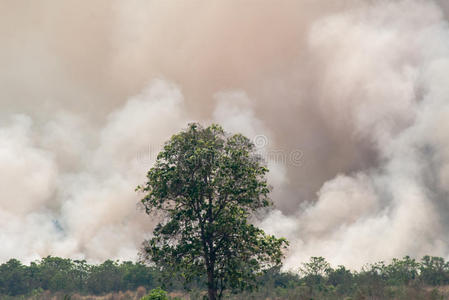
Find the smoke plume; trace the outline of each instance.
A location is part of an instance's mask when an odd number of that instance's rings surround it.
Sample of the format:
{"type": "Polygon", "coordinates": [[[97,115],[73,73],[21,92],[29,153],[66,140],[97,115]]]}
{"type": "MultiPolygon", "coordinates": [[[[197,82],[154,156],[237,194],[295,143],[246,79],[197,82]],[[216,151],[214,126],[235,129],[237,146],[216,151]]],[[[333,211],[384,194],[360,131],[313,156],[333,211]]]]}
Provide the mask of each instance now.
{"type": "Polygon", "coordinates": [[[109,258],[136,259],[138,246],[151,232],[154,224],[136,205],[140,196],[134,192],[135,186],[142,183],[164,141],[192,121],[221,123],[229,132],[240,132],[251,138],[267,161],[276,209],[257,221],[268,232],[287,237],[292,242],[285,261],[286,268],[296,268],[311,256],[325,256],[333,265],[342,264],[357,268],[366,263],[409,255],[417,257],[427,254],[449,257],[449,164],[449,6],[445,0],[377,0],[195,1],[97,0],[88,2],[45,0],[38,2],[0,0],[0,244],[0,262],[13,257],[28,261],[49,255],[83,258],[96,262],[109,258]]]}

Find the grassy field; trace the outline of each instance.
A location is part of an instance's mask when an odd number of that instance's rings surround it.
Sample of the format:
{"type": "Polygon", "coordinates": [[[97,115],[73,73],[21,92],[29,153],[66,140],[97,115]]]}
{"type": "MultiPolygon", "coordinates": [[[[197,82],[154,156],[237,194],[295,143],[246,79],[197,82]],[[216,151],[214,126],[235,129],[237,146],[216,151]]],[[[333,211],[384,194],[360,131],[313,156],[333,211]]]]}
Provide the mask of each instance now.
{"type": "MultiPolygon", "coordinates": [[[[257,292],[228,295],[223,299],[238,300],[313,300],[371,300],[381,300],[385,299],[404,300],[432,300],[449,299],[449,285],[445,286],[435,287],[426,286],[418,287],[408,286],[390,287],[386,289],[377,291],[379,294],[367,293],[363,291],[358,291],[351,295],[337,295],[329,292],[313,290],[308,287],[299,287],[286,289],[264,290],[263,288],[257,292]]],[[[109,293],[101,296],[73,294],[68,295],[63,293],[53,293],[46,291],[33,295],[1,298],[4,300],[101,300],[138,300],[149,292],[145,288],[141,287],[134,291],[130,291],[114,293],[109,293]]],[[[168,294],[172,299],[195,300],[202,300],[205,292],[195,291],[190,293],[182,292],[172,292],[168,294]]]]}

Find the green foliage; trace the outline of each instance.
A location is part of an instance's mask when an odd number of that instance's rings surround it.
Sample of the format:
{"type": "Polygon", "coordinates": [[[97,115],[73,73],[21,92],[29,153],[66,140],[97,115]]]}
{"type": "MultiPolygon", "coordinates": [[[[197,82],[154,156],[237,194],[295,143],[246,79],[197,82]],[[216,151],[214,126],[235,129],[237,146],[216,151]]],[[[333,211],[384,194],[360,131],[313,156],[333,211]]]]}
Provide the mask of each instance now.
{"type": "Polygon", "coordinates": [[[148,214],[158,213],[164,219],[153,231],[153,238],[144,243],[144,258],[168,272],[180,272],[187,282],[206,273],[210,299],[215,299],[226,288],[237,290],[255,287],[257,283],[256,276],[263,270],[280,264],[283,256],[282,250],[287,244],[286,240],[267,235],[261,230],[248,222],[248,218],[257,210],[272,205],[268,196],[269,190],[265,176],[268,171],[255,151],[254,146],[250,140],[240,134],[227,135],[220,126],[214,125],[204,128],[194,122],[184,131],[171,137],[157,157],[156,165],[147,173],[147,184],[136,188],[146,194],[142,201],[148,214]]]}
{"type": "Polygon", "coordinates": [[[12,296],[22,294],[29,292],[29,288],[27,280],[29,277],[29,273],[26,267],[19,261],[15,259],[12,259],[0,266],[0,294],[7,294],[12,296]]]}
{"type": "Polygon", "coordinates": [[[312,257],[308,263],[303,263],[303,264],[299,271],[304,277],[304,279],[308,285],[316,285],[321,284],[324,280],[325,276],[331,271],[330,264],[322,257],[312,257]]]}
{"type": "Polygon", "coordinates": [[[418,277],[418,268],[419,264],[413,259],[411,259],[408,255],[401,260],[399,259],[393,259],[391,264],[385,267],[383,271],[389,280],[391,285],[400,285],[407,284],[418,277]]]}
{"type": "Polygon", "coordinates": [[[122,290],[136,290],[140,286],[148,286],[148,283],[156,282],[158,276],[153,272],[149,271],[148,267],[140,263],[134,263],[130,261],[126,261],[119,265],[119,269],[121,276],[122,285],[122,290]]]}
{"type": "Polygon", "coordinates": [[[40,266],[37,270],[39,273],[39,278],[41,278],[43,285],[41,286],[44,290],[63,291],[69,291],[74,289],[76,282],[74,276],[75,274],[71,272],[74,266],[72,261],[70,259],[66,259],[55,257],[48,256],[48,257],[42,259],[40,266]]]}
{"type": "Polygon", "coordinates": [[[120,290],[121,283],[122,277],[118,263],[110,260],[108,260],[101,264],[97,266],[93,266],[90,272],[89,280],[87,286],[89,290],[96,294],[100,294],[105,293],[109,291],[116,291],[120,290]]]}
{"type": "Polygon", "coordinates": [[[449,283],[449,262],[445,262],[443,258],[437,257],[424,256],[420,265],[419,264],[420,276],[424,283],[432,285],[441,285],[449,283]]]}
{"type": "Polygon", "coordinates": [[[23,265],[19,260],[12,259],[0,266],[0,298],[3,299],[2,295],[28,295],[32,297],[43,291],[62,292],[66,293],[77,292],[95,294],[103,294],[118,291],[134,290],[141,286],[148,288],[154,288],[160,275],[155,268],[146,266],[140,263],[126,262],[120,263],[108,260],[99,265],[89,265],[83,260],[74,260],[48,256],[39,261],[33,262],[28,266],[23,265]]]}
{"type": "MultiPolygon", "coordinates": [[[[324,259],[315,257],[301,266],[303,273],[299,274],[281,271],[279,266],[268,269],[256,276],[257,290],[239,292],[235,290],[223,294],[225,299],[361,299],[393,299],[397,300],[428,299],[449,299],[449,290],[446,284],[449,273],[446,261],[439,257],[425,256],[420,262],[408,257],[394,259],[388,264],[380,262],[365,266],[360,272],[350,271],[343,266],[332,268],[324,259]],[[310,276],[320,276],[320,280],[310,280],[310,276]]],[[[61,299],[65,298],[80,299],[78,295],[102,295],[100,299],[121,299],[122,296],[128,299],[123,292],[127,290],[136,290],[135,286],[141,286],[139,297],[145,295],[145,290],[155,289],[161,276],[160,271],[153,267],[127,261],[121,263],[109,260],[99,265],[91,265],[81,261],[50,257],[25,265],[16,259],[12,259],[0,265],[0,300],[49,299],[61,299]],[[67,284],[72,279],[74,284],[67,284]],[[112,286],[111,282],[117,285],[112,286]]],[[[199,282],[193,282],[192,290],[189,294],[190,299],[203,299],[207,288],[202,282],[202,277],[198,277],[199,282]]],[[[182,287],[174,277],[165,279],[167,284],[173,288],[168,291],[179,291],[182,287]]],[[[97,299],[93,296],[83,296],[83,299],[97,299]]]]}
{"type": "Polygon", "coordinates": [[[157,288],[150,291],[150,293],[146,296],[142,297],[141,300],[169,300],[169,298],[167,292],[159,288],[157,288]]]}
{"type": "Polygon", "coordinates": [[[322,257],[311,257],[309,262],[305,263],[304,262],[302,266],[300,269],[300,273],[304,275],[305,276],[324,276],[329,272],[330,268],[330,264],[322,257]]]}
{"type": "Polygon", "coordinates": [[[353,287],[354,287],[353,283],[354,279],[354,274],[343,266],[340,266],[336,269],[330,269],[327,273],[328,277],[327,279],[329,284],[330,284],[334,287],[335,287],[337,293],[341,295],[347,294],[353,291],[353,287]]]}

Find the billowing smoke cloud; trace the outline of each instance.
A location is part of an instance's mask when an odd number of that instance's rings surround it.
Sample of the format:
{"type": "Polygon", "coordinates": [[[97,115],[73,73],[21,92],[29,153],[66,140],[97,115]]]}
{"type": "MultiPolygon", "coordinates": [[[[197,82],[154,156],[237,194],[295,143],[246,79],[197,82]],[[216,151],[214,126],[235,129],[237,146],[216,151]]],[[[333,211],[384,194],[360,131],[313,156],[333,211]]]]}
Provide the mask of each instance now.
{"type": "Polygon", "coordinates": [[[331,263],[359,267],[364,263],[406,255],[439,255],[449,258],[449,241],[445,233],[449,228],[449,86],[446,81],[449,74],[449,8],[445,1],[398,0],[394,1],[347,0],[247,1],[94,1],[89,2],[45,0],[38,3],[0,1],[0,168],[0,261],[16,256],[27,261],[51,254],[100,261],[107,258],[134,259],[141,242],[151,231],[154,224],[136,205],[139,199],[133,188],[142,182],[163,142],[191,121],[218,122],[231,132],[241,132],[254,140],[268,164],[276,209],[258,222],[269,232],[285,236],[292,242],[286,261],[287,268],[294,268],[311,256],[325,256],[331,263]]]}
{"type": "Polygon", "coordinates": [[[145,174],[155,157],[157,149],[149,147],[149,141],[160,147],[168,136],[181,129],[188,121],[183,110],[183,97],[178,88],[162,81],[155,81],[141,93],[129,99],[124,106],[110,113],[100,129],[90,132],[93,126],[76,116],[65,113],[58,113],[49,121],[40,126],[33,125],[31,118],[23,115],[14,115],[0,133],[2,175],[1,228],[0,235],[3,246],[0,255],[4,259],[8,257],[36,258],[48,254],[79,257],[86,257],[92,260],[101,260],[107,257],[136,258],[136,245],[141,243],[143,235],[153,225],[143,212],[137,210],[138,199],[133,191],[136,184],[143,181],[145,174]]]}

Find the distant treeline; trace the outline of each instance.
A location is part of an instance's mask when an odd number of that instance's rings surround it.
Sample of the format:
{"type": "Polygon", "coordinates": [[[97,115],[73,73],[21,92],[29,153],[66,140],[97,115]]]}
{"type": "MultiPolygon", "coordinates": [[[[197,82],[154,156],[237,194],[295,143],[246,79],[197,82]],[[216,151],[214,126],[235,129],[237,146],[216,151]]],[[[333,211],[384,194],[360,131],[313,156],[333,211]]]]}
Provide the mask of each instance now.
{"type": "MultiPolygon", "coordinates": [[[[312,257],[309,262],[298,265],[298,273],[282,272],[278,269],[270,270],[259,277],[260,287],[257,291],[245,292],[237,291],[229,297],[237,299],[256,299],[260,297],[283,299],[300,299],[304,298],[325,299],[339,299],[348,296],[372,297],[376,299],[400,298],[397,293],[412,293],[413,297],[408,299],[419,299],[419,293],[426,293],[423,299],[427,297],[430,292],[439,293],[431,288],[449,284],[449,263],[442,258],[426,256],[419,261],[409,257],[394,260],[388,264],[381,262],[365,266],[359,271],[352,271],[343,266],[333,268],[321,257],[312,257]]],[[[182,275],[167,277],[154,267],[128,261],[122,262],[108,260],[98,265],[92,265],[83,260],[74,260],[49,256],[39,261],[33,262],[28,266],[13,258],[0,266],[0,296],[7,296],[30,295],[45,291],[97,295],[137,289],[142,286],[148,290],[161,286],[168,290],[181,290],[185,288],[200,290],[205,289],[204,278],[199,278],[189,286],[184,286],[181,279],[182,275]]]]}
{"type": "Polygon", "coordinates": [[[48,290],[54,292],[60,291],[68,293],[75,292],[99,295],[105,293],[130,290],[134,290],[141,286],[150,289],[159,286],[160,276],[159,272],[154,268],[146,266],[140,263],[136,263],[128,261],[122,262],[108,260],[101,264],[97,265],[88,264],[85,260],[74,260],[63,258],[49,256],[39,261],[33,262],[28,266],[13,258],[0,266],[0,295],[8,295],[12,296],[29,294],[35,290],[48,290]]]}

